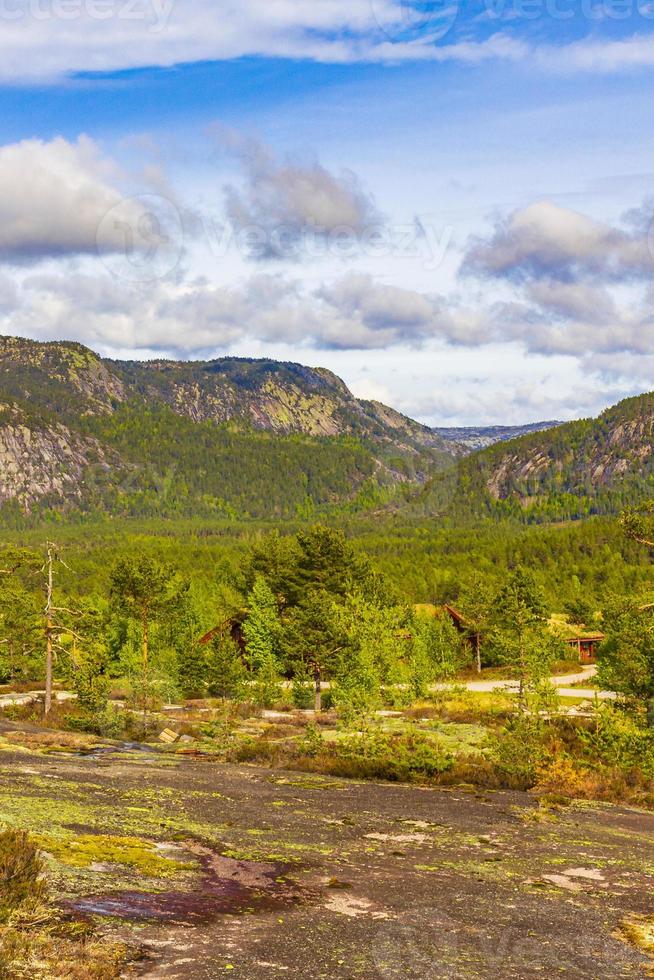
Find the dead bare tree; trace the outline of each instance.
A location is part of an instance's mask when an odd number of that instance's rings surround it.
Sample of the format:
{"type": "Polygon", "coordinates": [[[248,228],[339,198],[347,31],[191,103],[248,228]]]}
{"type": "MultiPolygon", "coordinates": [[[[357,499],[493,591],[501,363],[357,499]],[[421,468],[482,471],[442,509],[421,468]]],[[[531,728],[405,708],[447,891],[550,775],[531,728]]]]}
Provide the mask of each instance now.
{"type": "Polygon", "coordinates": [[[58,553],[57,545],[53,542],[46,542],[46,560],[41,570],[45,577],[46,604],[44,608],[46,648],[46,671],[45,682],[44,715],[48,716],[52,708],[54,658],[56,649],[64,652],[65,648],[59,643],[59,638],[63,635],[68,635],[77,640],[83,639],[74,630],[58,621],[59,614],[64,613],[75,615],[75,611],[63,606],[56,606],[54,602],[54,589],[55,567],[57,563],[68,569],[68,566],[58,553]]]}

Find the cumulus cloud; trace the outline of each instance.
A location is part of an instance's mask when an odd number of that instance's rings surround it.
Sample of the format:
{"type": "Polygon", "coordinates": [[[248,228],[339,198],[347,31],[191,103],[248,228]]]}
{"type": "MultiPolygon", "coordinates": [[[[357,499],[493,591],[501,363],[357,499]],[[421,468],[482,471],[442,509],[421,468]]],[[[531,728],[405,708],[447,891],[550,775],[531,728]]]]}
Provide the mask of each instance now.
{"type": "Polygon", "coordinates": [[[537,306],[547,315],[565,319],[582,320],[599,325],[610,325],[619,319],[619,311],[614,298],[607,289],[598,284],[563,282],[556,280],[541,279],[526,284],[525,293],[526,299],[537,306]]]}
{"type": "Polygon", "coordinates": [[[539,202],[497,219],[489,236],[470,239],[460,271],[511,290],[513,297],[492,303],[488,309],[488,330],[493,337],[519,343],[529,352],[550,355],[566,355],[583,358],[589,355],[645,355],[654,352],[654,291],[650,285],[654,276],[654,239],[652,235],[652,201],[646,201],[615,224],[604,223],[550,202],[539,202]]]}
{"type": "Polygon", "coordinates": [[[23,278],[14,301],[4,312],[1,331],[43,338],[71,337],[94,346],[172,351],[181,355],[222,348],[247,340],[338,350],[378,350],[403,345],[418,346],[435,337],[465,343],[470,327],[464,314],[460,319],[445,309],[441,298],[378,283],[369,276],[351,275],[311,290],[285,277],[259,275],[233,287],[217,286],[204,281],[177,283],[166,280],[144,286],[104,276],[76,273],[65,275],[40,273],[23,278]]]}
{"type": "Polygon", "coordinates": [[[371,196],[364,191],[356,175],[348,170],[336,176],[316,161],[305,163],[277,159],[273,151],[259,141],[246,138],[232,131],[216,130],[221,145],[237,158],[244,172],[245,187],[226,186],[225,190],[226,215],[236,233],[247,232],[250,240],[252,257],[265,259],[286,258],[297,255],[308,236],[324,240],[335,234],[355,239],[379,229],[383,221],[371,196]]]}
{"type": "MultiPolygon", "coordinates": [[[[541,278],[572,282],[584,277],[596,280],[626,281],[632,279],[651,278],[654,273],[654,259],[645,227],[646,207],[640,211],[640,227],[626,228],[604,224],[579,213],[546,200],[515,211],[508,216],[498,219],[490,237],[475,237],[469,241],[462,268],[464,272],[519,281],[541,278]]],[[[632,212],[632,223],[637,223],[632,212]]]]}
{"type": "Polygon", "coordinates": [[[117,172],[113,163],[105,158],[92,140],[82,136],[74,143],[58,137],[49,142],[33,139],[0,147],[0,260],[21,262],[56,256],[121,252],[127,247],[126,230],[139,227],[147,217],[147,207],[141,201],[125,199],[116,186],[117,172]]]}

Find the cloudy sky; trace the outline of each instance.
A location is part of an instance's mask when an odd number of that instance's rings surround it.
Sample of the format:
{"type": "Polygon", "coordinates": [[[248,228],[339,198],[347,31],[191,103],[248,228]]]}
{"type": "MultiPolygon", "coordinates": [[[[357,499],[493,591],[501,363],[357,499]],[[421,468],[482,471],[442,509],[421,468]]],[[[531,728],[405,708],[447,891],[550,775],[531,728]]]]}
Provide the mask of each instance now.
{"type": "Polygon", "coordinates": [[[0,312],[2,332],[40,339],[76,339],[111,357],[269,356],[331,367],[362,397],[376,397],[430,424],[513,423],[593,414],[622,397],[654,387],[654,0],[174,0],[0,0],[0,312]]]}

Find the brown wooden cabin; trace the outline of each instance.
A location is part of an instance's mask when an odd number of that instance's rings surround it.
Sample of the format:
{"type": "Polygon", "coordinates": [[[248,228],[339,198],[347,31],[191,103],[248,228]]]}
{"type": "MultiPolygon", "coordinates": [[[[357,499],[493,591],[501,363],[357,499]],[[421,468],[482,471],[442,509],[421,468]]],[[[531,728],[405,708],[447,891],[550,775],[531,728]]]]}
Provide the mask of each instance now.
{"type": "Polygon", "coordinates": [[[228,633],[236,644],[241,652],[245,653],[246,645],[243,629],[243,625],[247,615],[247,610],[241,610],[219,624],[209,631],[198,640],[199,644],[203,646],[208,644],[217,636],[223,633],[228,633]]]}
{"type": "Polygon", "coordinates": [[[470,621],[457,609],[453,605],[446,604],[442,607],[449,616],[456,629],[463,637],[468,646],[476,653],[480,647],[481,643],[481,634],[475,631],[470,621]]]}
{"type": "Polygon", "coordinates": [[[573,637],[567,637],[565,641],[567,645],[577,652],[580,664],[595,664],[597,657],[597,649],[606,637],[601,633],[594,634],[581,635],[573,637]]]}

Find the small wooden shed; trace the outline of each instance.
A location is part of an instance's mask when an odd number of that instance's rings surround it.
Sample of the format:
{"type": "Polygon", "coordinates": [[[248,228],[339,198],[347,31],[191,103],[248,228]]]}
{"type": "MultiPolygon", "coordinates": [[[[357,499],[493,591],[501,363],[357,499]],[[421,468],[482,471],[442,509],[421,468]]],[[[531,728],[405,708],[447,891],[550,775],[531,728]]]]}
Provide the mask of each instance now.
{"type": "Polygon", "coordinates": [[[596,662],[598,648],[605,638],[605,634],[599,632],[595,633],[585,633],[572,637],[566,638],[565,643],[575,650],[581,664],[592,664],[596,662]]]}

